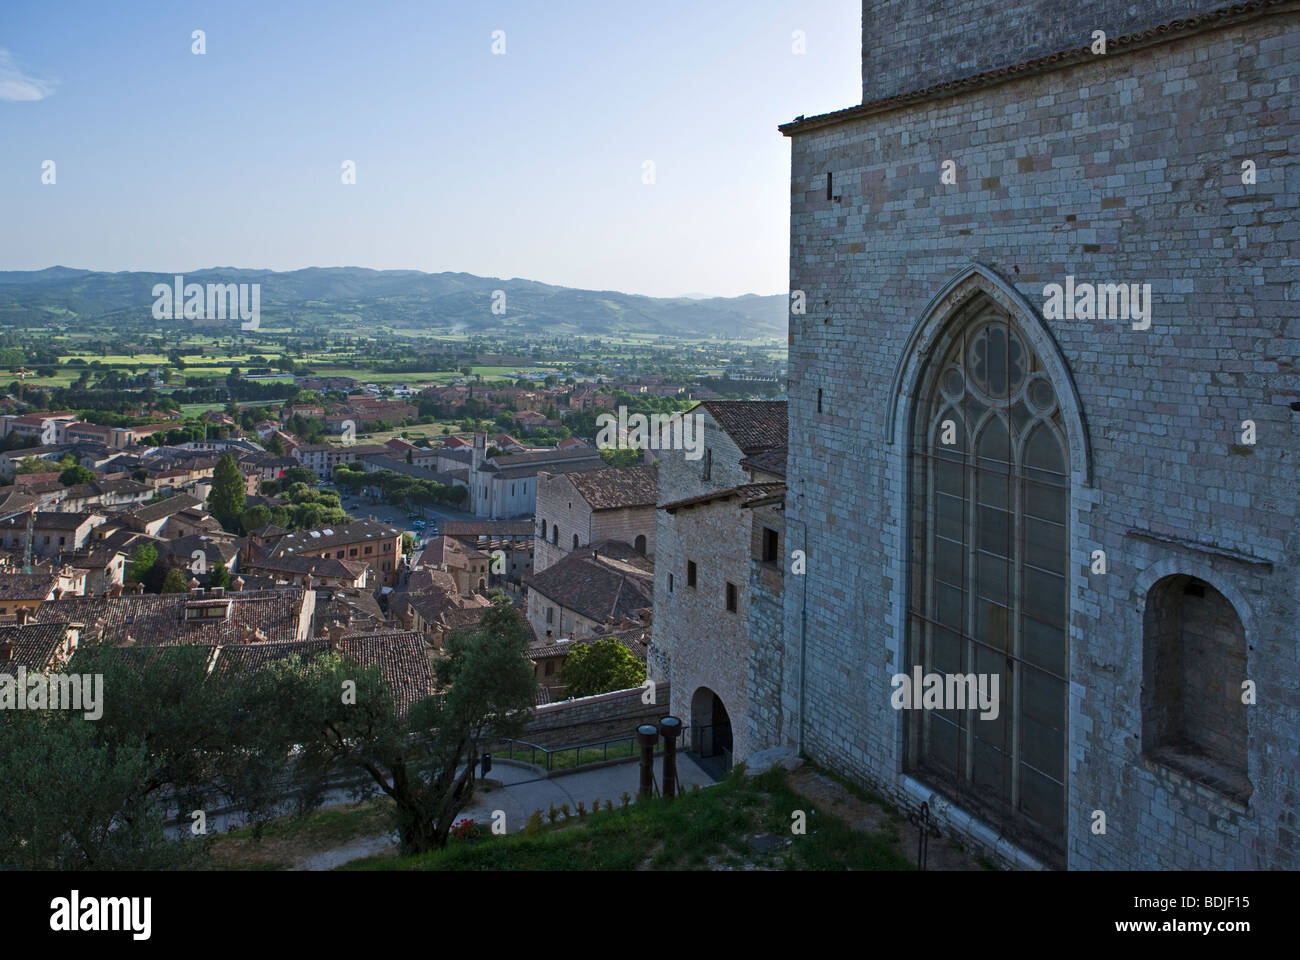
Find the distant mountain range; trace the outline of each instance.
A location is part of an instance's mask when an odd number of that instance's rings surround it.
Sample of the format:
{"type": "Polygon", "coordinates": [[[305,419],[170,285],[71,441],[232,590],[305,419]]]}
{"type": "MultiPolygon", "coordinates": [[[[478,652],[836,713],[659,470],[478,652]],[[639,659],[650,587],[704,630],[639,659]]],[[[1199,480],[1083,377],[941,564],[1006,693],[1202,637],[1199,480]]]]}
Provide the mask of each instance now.
{"type": "MultiPolygon", "coordinates": [[[[185,283],[259,283],[263,325],[277,328],[323,321],[336,325],[359,322],[412,328],[606,336],[624,333],[740,337],[785,336],[788,299],[780,295],[698,299],[691,297],[658,298],[614,292],[577,289],[518,279],[503,280],[466,274],[356,268],[311,268],[286,272],[221,267],[184,273],[185,283]],[[494,291],[505,291],[504,312],[493,313],[494,291]]],[[[173,283],[174,274],[147,272],[98,272],[55,266],[43,270],[0,272],[0,324],[29,326],[59,322],[152,322],[153,285],[173,283]]]]}

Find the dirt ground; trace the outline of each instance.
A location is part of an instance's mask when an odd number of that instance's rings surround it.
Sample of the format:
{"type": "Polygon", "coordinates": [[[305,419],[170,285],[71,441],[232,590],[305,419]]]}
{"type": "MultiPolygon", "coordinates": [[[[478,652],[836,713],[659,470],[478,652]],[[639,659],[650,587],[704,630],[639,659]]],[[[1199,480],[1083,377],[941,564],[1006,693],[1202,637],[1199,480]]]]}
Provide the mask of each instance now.
{"type": "MultiPolygon", "coordinates": [[[[793,789],[858,830],[895,836],[901,852],[912,862],[916,862],[918,847],[918,830],[898,811],[858,797],[838,782],[805,766],[788,773],[788,782],[793,789]]],[[[930,837],[926,860],[926,870],[983,870],[989,868],[954,840],[944,836],[930,837]]]]}

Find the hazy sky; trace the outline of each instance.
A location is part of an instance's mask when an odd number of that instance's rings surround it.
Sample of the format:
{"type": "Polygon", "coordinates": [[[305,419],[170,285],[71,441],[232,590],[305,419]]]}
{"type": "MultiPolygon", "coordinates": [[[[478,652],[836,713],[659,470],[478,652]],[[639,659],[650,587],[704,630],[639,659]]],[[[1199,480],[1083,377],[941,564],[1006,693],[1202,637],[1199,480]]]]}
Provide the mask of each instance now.
{"type": "Polygon", "coordinates": [[[656,295],[776,293],[788,287],[789,146],[776,124],[860,102],[860,6],[857,0],[655,0],[482,0],[352,3],[290,0],[7,2],[0,28],[0,269],[37,269],[57,264],[91,269],[183,271],[216,265],[281,269],[341,265],[454,271],[656,295]],[[191,53],[195,29],[205,30],[206,54],[191,53]],[[343,162],[356,162],[356,184],[342,184],[343,162]],[[45,160],[55,160],[55,185],[41,184],[45,160]],[[505,33],[505,55],[493,55],[493,31],[505,33]],[[795,31],[803,31],[806,54],[793,53],[795,31]],[[646,161],[653,161],[654,184],[645,184],[646,161]]]}

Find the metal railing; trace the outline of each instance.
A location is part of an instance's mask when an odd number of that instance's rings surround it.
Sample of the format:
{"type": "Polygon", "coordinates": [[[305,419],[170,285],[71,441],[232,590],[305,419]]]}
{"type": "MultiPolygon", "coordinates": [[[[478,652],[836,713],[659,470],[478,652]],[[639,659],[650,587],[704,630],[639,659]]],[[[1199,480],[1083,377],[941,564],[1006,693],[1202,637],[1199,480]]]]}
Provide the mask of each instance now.
{"type": "MultiPolygon", "coordinates": [[[[641,754],[634,735],[559,747],[548,747],[517,739],[496,740],[490,751],[494,757],[527,762],[546,770],[548,773],[573,770],[581,767],[613,761],[636,759],[641,754]]],[[[656,747],[656,755],[662,754],[663,746],[662,740],[656,747]]]]}
{"type": "MultiPolygon", "coordinates": [[[[641,752],[634,735],[556,747],[549,747],[518,739],[495,740],[487,749],[494,757],[526,762],[543,769],[549,773],[574,770],[584,766],[638,758],[641,752]]],[[[731,724],[685,726],[678,742],[679,753],[686,753],[702,759],[720,758],[723,772],[729,771],[733,764],[731,724]]],[[[655,756],[663,755],[664,742],[661,738],[655,747],[655,756]]]]}

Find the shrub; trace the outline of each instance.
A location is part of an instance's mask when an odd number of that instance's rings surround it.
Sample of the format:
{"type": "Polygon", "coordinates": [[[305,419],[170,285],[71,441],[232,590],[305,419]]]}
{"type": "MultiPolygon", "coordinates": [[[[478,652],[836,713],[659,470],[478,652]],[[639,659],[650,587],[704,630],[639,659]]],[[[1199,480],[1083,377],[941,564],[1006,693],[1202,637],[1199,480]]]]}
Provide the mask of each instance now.
{"type": "Polygon", "coordinates": [[[547,816],[551,824],[555,823],[558,817],[558,812],[554,804],[551,804],[548,811],[547,816]]]}
{"type": "Polygon", "coordinates": [[[628,807],[631,801],[631,795],[626,791],[624,791],[621,796],[621,803],[624,808],[628,807]]]}
{"type": "Polygon", "coordinates": [[[577,805],[577,814],[579,818],[584,818],[587,812],[585,806],[585,802],[579,801],[577,805]]]}
{"type": "Polygon", "coordinates": [[[567,821],[570,817],[570,808],[568,803],[563,803],[560,809],[567,821]]]}
{"type": "Polygon", "coordinates": [[[530,816],[525,827],[525,833],[530,836],[537,835],[540,831],[542,827],[542,817],[543,815],[541,810],[535,810],[530,816]]]}

